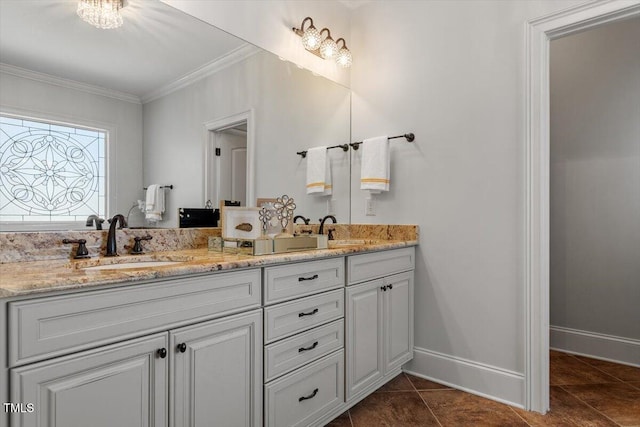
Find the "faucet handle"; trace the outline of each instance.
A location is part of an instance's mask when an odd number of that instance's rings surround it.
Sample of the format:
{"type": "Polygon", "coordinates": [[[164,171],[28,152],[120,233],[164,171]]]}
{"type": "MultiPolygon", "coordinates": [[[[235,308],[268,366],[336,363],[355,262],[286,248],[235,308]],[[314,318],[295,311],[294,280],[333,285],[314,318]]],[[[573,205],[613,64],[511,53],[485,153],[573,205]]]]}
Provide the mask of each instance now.
{"type": "Polygon", "coordinates": [[[333,232],[335,231],[335,228],[330,228],[328,229],[327,230],[328,240],[335,240],[333,232]]]}
{"type": "Polygon", "coordinates": [[[90,258],[86,245],[86,240],[84,239],[70,240],[72,239],[63,239],[62,243],[65,244],[78,244],[78,248],[75,255],[74,254],[74,259],[83,259],[90,258]]]}
{"type": "Polygon", "coordinates": [[[134,237],[134,246],[132,249],[130,253],[134,255],[137,255],[144,254],[141,243],[142,240],[151,240],[152,236],[148,235],[147,236],[141,237],[134,237]]]}

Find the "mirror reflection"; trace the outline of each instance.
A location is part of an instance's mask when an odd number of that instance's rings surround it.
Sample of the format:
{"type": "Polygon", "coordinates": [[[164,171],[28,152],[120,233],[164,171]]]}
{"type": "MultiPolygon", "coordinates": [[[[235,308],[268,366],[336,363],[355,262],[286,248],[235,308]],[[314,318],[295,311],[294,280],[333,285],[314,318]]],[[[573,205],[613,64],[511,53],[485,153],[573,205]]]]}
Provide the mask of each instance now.
{"type": "Polygon", "coordinates": [[[307,160],[295,153],[315,146],[341,144],[350,141],[350,90],[309,72],[162,3],[130,0],[122,11],[125,25],[115,30],[98,30],[77,18],[74,2],[9,0],[0,2],[0,107],[2,115],[0,212],[1,230],[78,228],[86,229],[86,219],[91,213],[103,218],[119,213],[127,215],[131,226],[178,227],[178,208],[202,208],[209,199],[217,207],[220,200],[237,200],[254,207],[258,198],[272,198],[286,194],[296,200],[297,212],[315,222],[330,213],[346,223],[349,213],[349,152],[329,150],[333,188],[331,196],[307,195],[307,160]],[[163,191],[165,208],[158,222],[148,222],[137,201],[146,199],[144,188],[154,184],[174,187],[163,191]],[[24,153],[30,153],[35,166],[19,169],[24,153]],[[103,133],[104,144],[86,142],[99,140],[103,133]],[[31,138],[18,137],[26,132],[31,138]]]}

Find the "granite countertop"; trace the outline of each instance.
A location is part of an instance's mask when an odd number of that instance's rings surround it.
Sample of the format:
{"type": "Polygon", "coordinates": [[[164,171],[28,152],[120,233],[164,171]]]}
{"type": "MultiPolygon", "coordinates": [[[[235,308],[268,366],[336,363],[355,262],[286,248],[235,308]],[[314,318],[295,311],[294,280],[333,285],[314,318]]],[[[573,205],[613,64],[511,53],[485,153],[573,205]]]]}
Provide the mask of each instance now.
{"type": "Polygon", "coordinates": [[[210,251],[205,248],[157,252],[139,256],[127,255],[116,258],[93,258],[86,260],[71,260],[63,259],[4,263],[0,265],[0,298],[32,295],[55,291],[78,289],[95,289],[107,284],[133,284],[154,279],[175,277],[241,268],[264,266],[274,264],[318,259],[322,258],[413,246],[418,244],[418,240],[362,240],[355,242],[349,242],[331,249],[294,252],[259,256],[228,254],[210,251]],[[164,261],[177,261],[179,263],[163,266],[120,269],[86,270],[82,268],[109,263],[119,263],[151,260],[164,261]]]}

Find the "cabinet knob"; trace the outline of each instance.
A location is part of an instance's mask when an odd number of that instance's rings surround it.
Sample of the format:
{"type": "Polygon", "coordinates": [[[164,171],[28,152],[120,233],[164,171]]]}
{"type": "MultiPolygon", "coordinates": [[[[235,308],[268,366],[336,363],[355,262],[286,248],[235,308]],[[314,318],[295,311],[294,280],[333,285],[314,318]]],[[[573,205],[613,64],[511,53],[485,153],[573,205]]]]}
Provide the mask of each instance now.
{"type": "Polygon", "coordinates": [[[391,289],[389,290],[393,289],[393,285],[392,284],[388,284],[390,285],[387,285],[388,289],[391,289]]]}
{"type": "Polygon", "coordinates": [[[177,345],[177,350],[181,352],[181,353],[185,353],[186,351],[187,346],[186,343],[181,343],[177,345]]]}
{"type": "Polygon", "coordinates": [[[167,354],[167,352],[166,348],[160,348],[162,349],[158,349],[157,352],[156,352],[159,357],[163,359],[166,358],[167,354]]]}
{"type": "Polygon", "coordinates": [[[299,402],[301,402],[305,400],[311,399],[316,396],[319,390],[317,387],[310,395],[306,396],[299,397],[299,402]]]}
{"type": "Polygon", "coordinates": [[[381,286],[381,288],[379,288],[383,291],[386,291],[387,290],[387,286],[385,285],[386,286],[381,286]]]}

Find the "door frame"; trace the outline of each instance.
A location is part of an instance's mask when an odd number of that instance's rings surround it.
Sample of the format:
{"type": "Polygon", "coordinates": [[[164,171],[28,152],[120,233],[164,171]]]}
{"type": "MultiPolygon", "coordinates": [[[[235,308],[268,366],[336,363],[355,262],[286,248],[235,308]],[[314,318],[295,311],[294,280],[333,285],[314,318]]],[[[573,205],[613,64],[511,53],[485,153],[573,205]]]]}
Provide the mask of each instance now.
{"type": "Polygon", "coordinates": [[[640,0],[596,0],[526,22],[525,38],[526,42],[525,142],[525,195],[526,199],[525,220],[525,341],[525,409],[545,413],[549,410],[549,266],[550,152],[549,49],[551,40],[613,22],[633,17],[640,16],[640,0]]]}
{"type": "MultiPolygon", "coordinates": [[[[204,180],[202,200],[203,206],[207,200],[209,200],[214,189],[210,188],[211,178],[215,172],[215,149],[216,145],[215,132],[224,130],[245,122],[247,127],[247,155],[246,204],[249,208],[255,206],[256,201],[255,194],[255,178],[256,174],[255,153],[255,130],[254,109],[251,109],[209,121],[203,124],[204,132],[203,136],[204,146],[204,180]],[[213,134],[213,139],[209,136],[213,134]]],[[[217,205],[218,201],[212,201],[215,209],[217,205]]]]}

